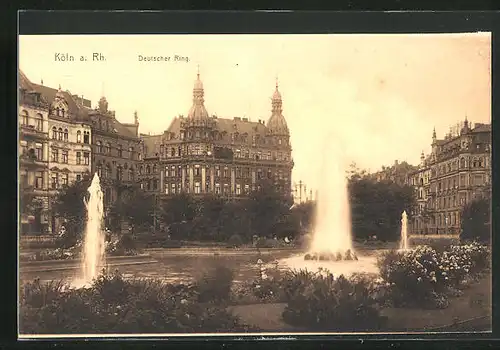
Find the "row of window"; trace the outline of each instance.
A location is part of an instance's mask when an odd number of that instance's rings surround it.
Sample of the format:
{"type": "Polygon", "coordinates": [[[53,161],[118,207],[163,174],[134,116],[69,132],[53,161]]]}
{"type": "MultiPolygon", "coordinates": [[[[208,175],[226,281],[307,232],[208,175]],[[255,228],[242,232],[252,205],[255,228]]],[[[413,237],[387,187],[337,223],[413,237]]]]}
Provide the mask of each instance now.
{"type": "MultiPolygon", "coordinates": [[[[97,144],[97,153],[112,155],[112,147],[110,142],[107,142],[105,147],[101,141],[97,141],[96,146],[97,144]]],[[[123,157],[123,145],[119,145],[115,148],[117,151],[116,155],[121,158],[123,157]]],[[[129,147],[128,150],[129,155],[128,156],[129,159],[134,159],[134,147],[129,147]]],[[[139,159],[140,161],[140,156],[139,159]]]]}
{"type": "Polygon", "coordinates": [[[28,145],[26,141],[22,140],[20,143],[21,148],[20,151],[21,156],[25,157],[29,157],[29,158],[34,160],[43,161],[43,148],[42,144],[36,143],[37,144],[28,145]]]}
{"type": "Polygon", "coordinates": [[[58,189],[62,187],[67,186],[69,182],[68,179],[69,179],[69,175],[67,173],[63,173],[59,174],[54,172],[51,175],[51,189],[58,189]]]}
{"type": "MultiPolygon", "coordinates": [[[[119,165],[116,169],[115,175],[115,179],[119,181],[134,181],[135,177],[134,169],[132,167],[128,169],[125,169],[126,171],[120,166],[119,165]]],[[[111,165],[109,164],[108,164],[104,167],[100,164],[96,166],[97,173],[100,178],[104,178],[111,179],[113,174],[111,165]]]]}
{"type": "MultiPolygon", "coordinates": [[[[187,145],[184,147],[172,147],[168,149],[170,150],[165,150],[163,145],[160,146],[160,156],[165,154],[167,158],[177,157],[181,157],[183,155],[198,155],[200,156],[207,155],[211,149],[211,145],[187,145]]],[[[288,161],[289,157],[286,153],[282,152],[261,151],[251,152],[247,149],[233,149],[233,153],[235,158],[249,159],[262,160],[269,160],[288,161]]]]}
{"type": "MultiPolygon", "coordinates": [[[[228,133],[226,131],[220,132],[217,131],[209,132],[208,131],[202,132],[198,130],[193,132],[191,131],[180,131],[180,140],[187,140],[198,139],[201,137],[208,140],[217,140],[219,141],[225,139],[228,133]]],[[[271,145],[276,144],[280,145],[284,144],[286,140],[271,138],[267,138],[258,134],[256,135],[252,135],[252,145],[260,144],[264,145],[265,144],[271,145]]],[[[230,133],[231,142],[242,143],[248,143],[248,133],[241,134],[237,132],[233,133],[230,133]]],[[[169,133],[168,140],[172,139],[176,136],[169,133]]]]}
{"type": "Polygon", "coordinates": [[[35,118],[30,118],[29,113],[25,110],[23,110],[20,117],[20,121],[22,126],[33,126],[33,128],[39,131],[43,131],[43,116],[39,113],[35,114],[35,118]]]}
{"type": "Polygon", "coordinates": [[[467,159],[463,157],[459,160],[454,160],[442,165],[438,166],[436,169],[432,169],[432,176],[434,177],[437,175],[443,175],[459,169],[464,169],[469,167],[474,168],[481,168],[486,166],[484,157],[474,157],[471,159],[467,159]]]}
{"type": "MultiPolygon", "coordinates": [[[[181,177],[183,168],[180,166],[166,166],[165,169],[165,177],[181,177]]],[[[251,178],[251,171],[249,167],[242,168],[237,166],[235,169],[235,176],[238,178],[251,178]]],[[[224,167],[222,170],[220,166],[215,166],[215,177],[230,177],[230,167],[224,167]]],[[[156,165],[151,166],[146,164],[145,168],[141,165],[139,169],[139,174],[143,175],[144,169],[146,174],[156,174],[158,170],[156,165]]],[[[194,176],[202,176],[201,166],[196,164],[194,167],[194,176]]],[[[283,170],[279,170],[276,172],[274,172],[274,177],[281,179],[279,180],[287,179],[283,174],[283,170]]],[[[264,177],[262,169],[257,169],[256,173],[257,179],[263,179],[264,177]]],[[[267,178],[273,178],[273,173],[271,169],[268,169],[267,174],[267,178]]],[[[209,176],[210,172],[210,166],[206,166],[206,176],[209,176]]],[[[187,172],[187,167],[185,168],[187,172]]]]}
{"type": "MultiPolygon", "coordinates": [[[[57,163],[68,164],[69,162],[69,151],[65,150],[62,150],[60,154],[58,149],[53,148],[51,152],[51,162],[57,163]]],[[[90,152],[85,152],[77,151],[76,154],[76,164],[79,165],[90,165],[90,152]]]]}

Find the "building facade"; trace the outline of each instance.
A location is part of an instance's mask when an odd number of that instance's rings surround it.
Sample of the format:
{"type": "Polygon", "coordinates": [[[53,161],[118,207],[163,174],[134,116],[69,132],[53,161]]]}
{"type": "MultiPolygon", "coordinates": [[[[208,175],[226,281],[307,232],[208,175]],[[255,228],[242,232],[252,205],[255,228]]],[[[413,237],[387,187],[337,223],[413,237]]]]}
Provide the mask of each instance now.
{"type": "Polygon", "coordinates": [[[19,80],[19,153],[19,184],[20,230],[20,234],[38,234],[48,231],[49,215],[49,195],[48,191],[49,177],[49,140],[48,136],[49,128],[49,105],[35,89],[32,83],[20,71],[19,80]]]}
{"type": "Polygon", "coordinates": [[[404,161],[400,162],[397,159],[392,166],[385,167],[384,165],[381,170],[370,175],[375,181],[391,181],[401,186],[409,185],[409,174],[417,168],[404,161]]]}
{"type": "Polygon", "coordinates": [[[129,124],[118,122],[113,111],[109,111],[107,100],[103,96],[96,107],[92,110],[90,101],[65,91],[30,82],[23,73],[19,71],[19,145],[20,193],[25,202],[34,200],[37,209],[26,210],[21,216],[21,233],[39,234],[54,233],[59,229],[60,221],[52,210],[52,203],[58,191],[62,188],[97,172],[100,177],[107,209],[117,198],[122,187],[137,185],[137,165],[141,158],[140,150],[141,141],[138,135],[138,118],[136,112],[134,123],[129,124]]]}
{"type": "Polygon", "coordinates": [[[282,98],[277,86],[272,98],[271,115],[267,123],[261,120],[253,122],[245,118],[236,117],[229,119],[209,116],[204,104],[204,87],[198,73],[193,90],[193,104],[187,116],[176,117],[162,135],[141,135],[143,142],[144,161],[139,170],[141,185],[145,190],[169,196],[184,192],[196,195],[211,194],[219,195],[229,198],[242,198],[259,188],[261,181],[269,180],[285,195],[291,195],[291,172],[294,164],[291,155],[290,133],[285,119],[282,113],[282,98]]]}
{"type": "Polygon", "coordinates": [[[422,154],[420,167],[410,174],[410,180],[416,191],[417,197],[417,206],[411,221],[413,234],[456,234],[460,233],[461,211],[465,204],[481,196],[488,195],[491,190],[491,125],[476,123],[472,128],[466,118],[459,132],[447,134],[444,139],[437,139],[435,130],[433,134],[431,154],[426,157],[422,154]]]}
{"type": "Polygon", "coordinates": [[[137,112],[134,116],[134,123],[130,124],[122,123],[117,120],[114,111],[108,110],[108,102],[104,96],[99,100],[98,105],[95,109],[86,111],[92,124],[92,173],[96,172],[101,180],[101,184],[103,192],[105,205],[109,208],[118,198],[123,187],[133,186],[137,185],[137,172],[138,164],[141,160],[140,147],[141,141],[138,134],[139,125],[138,121],[137,112]]]}

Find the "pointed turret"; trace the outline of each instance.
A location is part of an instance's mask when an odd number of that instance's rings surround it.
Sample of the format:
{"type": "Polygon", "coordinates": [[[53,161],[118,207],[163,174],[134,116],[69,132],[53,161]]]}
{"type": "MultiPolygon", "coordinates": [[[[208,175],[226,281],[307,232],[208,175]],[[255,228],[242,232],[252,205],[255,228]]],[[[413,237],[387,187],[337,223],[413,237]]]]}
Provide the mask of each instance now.
{"type": "Polygon", "coordinates": [[[190,110],[189,110],[187,118],[200,120],[203,119],[208,119],[209,117],[208,113],[204,105],[204,89],[203,84],[200,78],[199,68],[198,67],[197,78],[194,83],[193,94],[193,104],[190,110]]]}
{"type": "Polygon", "coordinates": [[[434,126],[432,138],[432,143],[435,144],[437,140],[435,127],[434,126]]]}
{"type": "Polygon", "coordinates": [[[285,118],[282,113],[282,97],[278,87],[278,81],[276,78],[276,87],[272,97],[272,114],[268,121],[267,126],[270,133],[275,135],[279,135],[288,136],[289,134],[289,130],[285,118]]]}

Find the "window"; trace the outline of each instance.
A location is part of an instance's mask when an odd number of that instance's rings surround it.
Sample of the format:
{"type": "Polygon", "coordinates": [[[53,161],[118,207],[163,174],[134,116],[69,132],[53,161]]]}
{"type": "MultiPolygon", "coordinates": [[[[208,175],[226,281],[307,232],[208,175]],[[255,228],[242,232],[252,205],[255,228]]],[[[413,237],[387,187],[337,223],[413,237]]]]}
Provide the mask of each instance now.
{"type": "Polygon", "coordinates": [[[35,188],[38,189],[42,189],[43,187],[43,172],[37,171],[35,175],[35,188]]]}
{"type": "Polygon", "coordinates": [[[219,166],[216,166],[216,176],[219,177],[221,176],[221,172],[219,166]]]}
{"type": "Polygon", "coordinates": [[[149,165],[147,165],[146,168],[146,174],[150,174],[151,173],[151,169],[149,165]]]}
{"type": "Polygon", "coordinates": [[[85,152],[83,153],[84,159],[84,165],[89,165],[90,163],[90,156],[89,152],[85,152]]]}
{"type": "Polygon", "coordinates": [[[58,135],[56,127],[54,126],[52,129],[52,139],[56,140],[58,135]]]}
{"type": "Polygon", "coordinates": [[[123,177],[123,170],[121,166],[118,166],[117,168],[116,175],[116,179],[119,181],[121,181],[123,177]]]}
{"type": "Polygon", "coordinates": [[[241,168],[237,167],[236,170],[236,176],[237,178],[241,178],[241,168]]]}
{"type": "Polygon", "coordinates": [[[175,166],[172,166],[171,169],[170,176],[175,177],[176,176],[175,171],[175,166]]]}
{"type": "Polygon", "coordinates": [[[199,176],[201,175],[199,165],[195,165],[195,169],[194,170],[195,172],[195,176],[199,176]]]}
{"type": "Polygon", "coordinates": [[[223,193],[227,195],[228,194],[230,194],[229,188],[229,184],[225,183],[224,186],[223,191],[224,191],[223,193]]]}
{"type": "Polygon", "coordinates": [[[81,181],[81,175],[79,174],[76,175],[76,180],[77,182],[81,181]]]}
{"type": "Polygon", "coordinates": [[[134,149],[133,147],[129,147],[129,157],[130,159],[134,159],[134,149]]]}
{"type": "Polygon", "coordinates": [[[62,163],[64,164],[68,164],[68,151],[64,150],[66,151],[62,151],[62,163]]]}
{"type": "Polygon", "coordinates": [[[56,149],[52,149],[52,159],[51,157],[52,162],[58,162],[58,150],[56,149]]]}
{"type": "Polygon", "coordinates": [[[102,176],[102,166],[100,163],[97,167],[97,174],[100,179],[102,176]]]}
{"type": "Polygon", "coordinates": [[[131,168],[128,170],[129,174],[129,179],[130,181],[134,181],[134,172],[133,168],[131,168]]]}
{"type": "Polygon", "coordinates": [[[157,173],[157,166],[155,165],[153,165],[153,173],[157,173]]]}
{"type": "Polygon", "coordinates": [[[148,180],[146,183],[146,190],[150,191],[151,189],[151,180],[148,180]]]}
{"type": "Polygon", "coordinates": [[[66,141],[67,143],[68,139],[68,131],[66,128],[64,131],[64,141],[66,141]]]}
{"type": "Polygon", "coordinates": [[[51,188],[53,189],[57,189],[58,187],[58,174],[56,173],[52,173],[51,176],[51,188]]]}
{"type": "Polygon", "coordinates": [[[84,142],[85,144],[89,144],[90,142],[90,133],[88,131],[84,131],[84,142]]]}
{"type": "Polygon", "coordinates": [[[36,116],[35,122],[35,126],[36,130],[43,131],[43,118],[41,114],[39,112],[36,116]]]}
{"type": "Polygon", "coordinates": [[[201,184],[199,182],[195,182],[195,186],[194,191],[195,189],[195,194],[197,194],[201,193],[201,184]]]}
{"type": "Polygon", "coordinates": [[[123,155],[123,149],[122,145],[119,145],[118,148],[118,157],[122,157],[123,155]]]}
{"type": "Polygon", "coordinates": [[[81,152],[76,152],[76,164],[79,165],[81,164],[81,152]]]}
{"type": "Polygon", "coordinates": [[[58,131],[58,140],[61,141],[63,140],[64,134],[62,128],[59,128],[58,131]]]}
{"type": "Polygon", "coordinates": [[[240,184],[236,184],[236,195],[241,195],[241,186],[240,184]]]}
{"type": "Polygon", "coordinates": [[[172,147],[171,150],[171,157],[175,157],[175,148],[172,147]]]}
{"type": "Polygon", "coordinates": [[[36,146],[35,153],[35,158],[38,160],[43,160],[43,155],[42,146],[41,144],[37,144],[36,146]]]}
{"type": "Polygon", "coordinates": [[[25,110],[23,110],[22,115],[21,121],[22,125],[26,125],[25,126],[29,124],[29,115],[27,111],[25,110]]]}
{"type": "Polygon", "coordinates": [[[76,136],[76,141],[77,143],[81,143],[82,142],[81,137],[81,132],[82,131],[78,130],[76,136]]]}
{"type": "Polygon", "coordinates": [[[250,192],[250,187],[247,183],[245,186],[245,194],[249,194],[250,192]]]}
{"type": "Polygon", "coordinates": [[[104,177],[106,178],[110,178],[111,176],[111,166],[108,164],[107,163],[105,170],[105,172],[104,177]]]}
{"type": "Polygon", "coordinates": [[[177,184],[173,183],[171,185],[171,193],[174,194],[176,193],[176,185],[177,184]]]}
{"type": "Polygon", "coordinates": [[[169,187],[167,186],[165,186],[165,194],[167,194],[168,196],[169,192],[169,187]]]}
{"type": "Polygon", "coordinates": [[[111,154],[111,144],[108,142],[106,145],[106,152],[107,154],[111,154]]]}
{"type": "Polygon", "coordinates": [[[103,153],[103,148],[102,143],[101,141],[97,141],[97,153],[103,153]]]}
{"type": "Polygon", "coordinates": [[[169,177],[169,167],[167,167],[169,166],[165,167],[165,177],[169,177]]]}
{"type": "Polygon", "coordinates": [[[221,188],[219,183],[216,183],[215,186],[215,193],[217,194],[221,194],[221,188]]]}
{"type": "Polygon", "coordinates": [[[61,177],[62,182],[62,186],[68,186],[68,174],[62,174],[62,179],[61,177]]]}

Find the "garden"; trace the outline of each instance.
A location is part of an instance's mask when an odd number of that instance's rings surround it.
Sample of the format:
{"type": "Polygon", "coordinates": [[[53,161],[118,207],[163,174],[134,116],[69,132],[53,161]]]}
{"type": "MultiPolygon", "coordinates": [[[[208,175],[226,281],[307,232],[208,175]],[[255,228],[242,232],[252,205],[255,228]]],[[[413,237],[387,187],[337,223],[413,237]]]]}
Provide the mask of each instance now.
{"type": "Polygon", "coordinates": [[[236,284],[234,270],[215,258],[211,265],[204,268],[192,282],[168,283],[161,279],[126,278],[118,272],[104,273],[88,288],[74,289],[62,282],[42,282],[38,280],[23,283],[20,288],[20,329],[22,334],[134,333],[266,332],[258,320],[250,322],[237,311],[246,305],[254,309],[270,309],[277,304],[284,332],[290,330],[332,332],[387,332],[414,329],[415,315],[422,312],[444,315],[456,311],[453,305],[479,285],[485,285],[482,301],[478,301],[477,295],[470,295],[468,300],[470,308],[453,317],[453,324],[471,318],[470,310],[489,317],[491,290],[489,285],[491,253],[489,246],[476,242],[451,245],[447,250],[437,251],[429,246],[418,246],[408,251],[387,251],[378,257],[379,275],[356,274],[336,277],[329,271],[283,270],[279,266],[263,265],[254,276],[236,284]]]}

